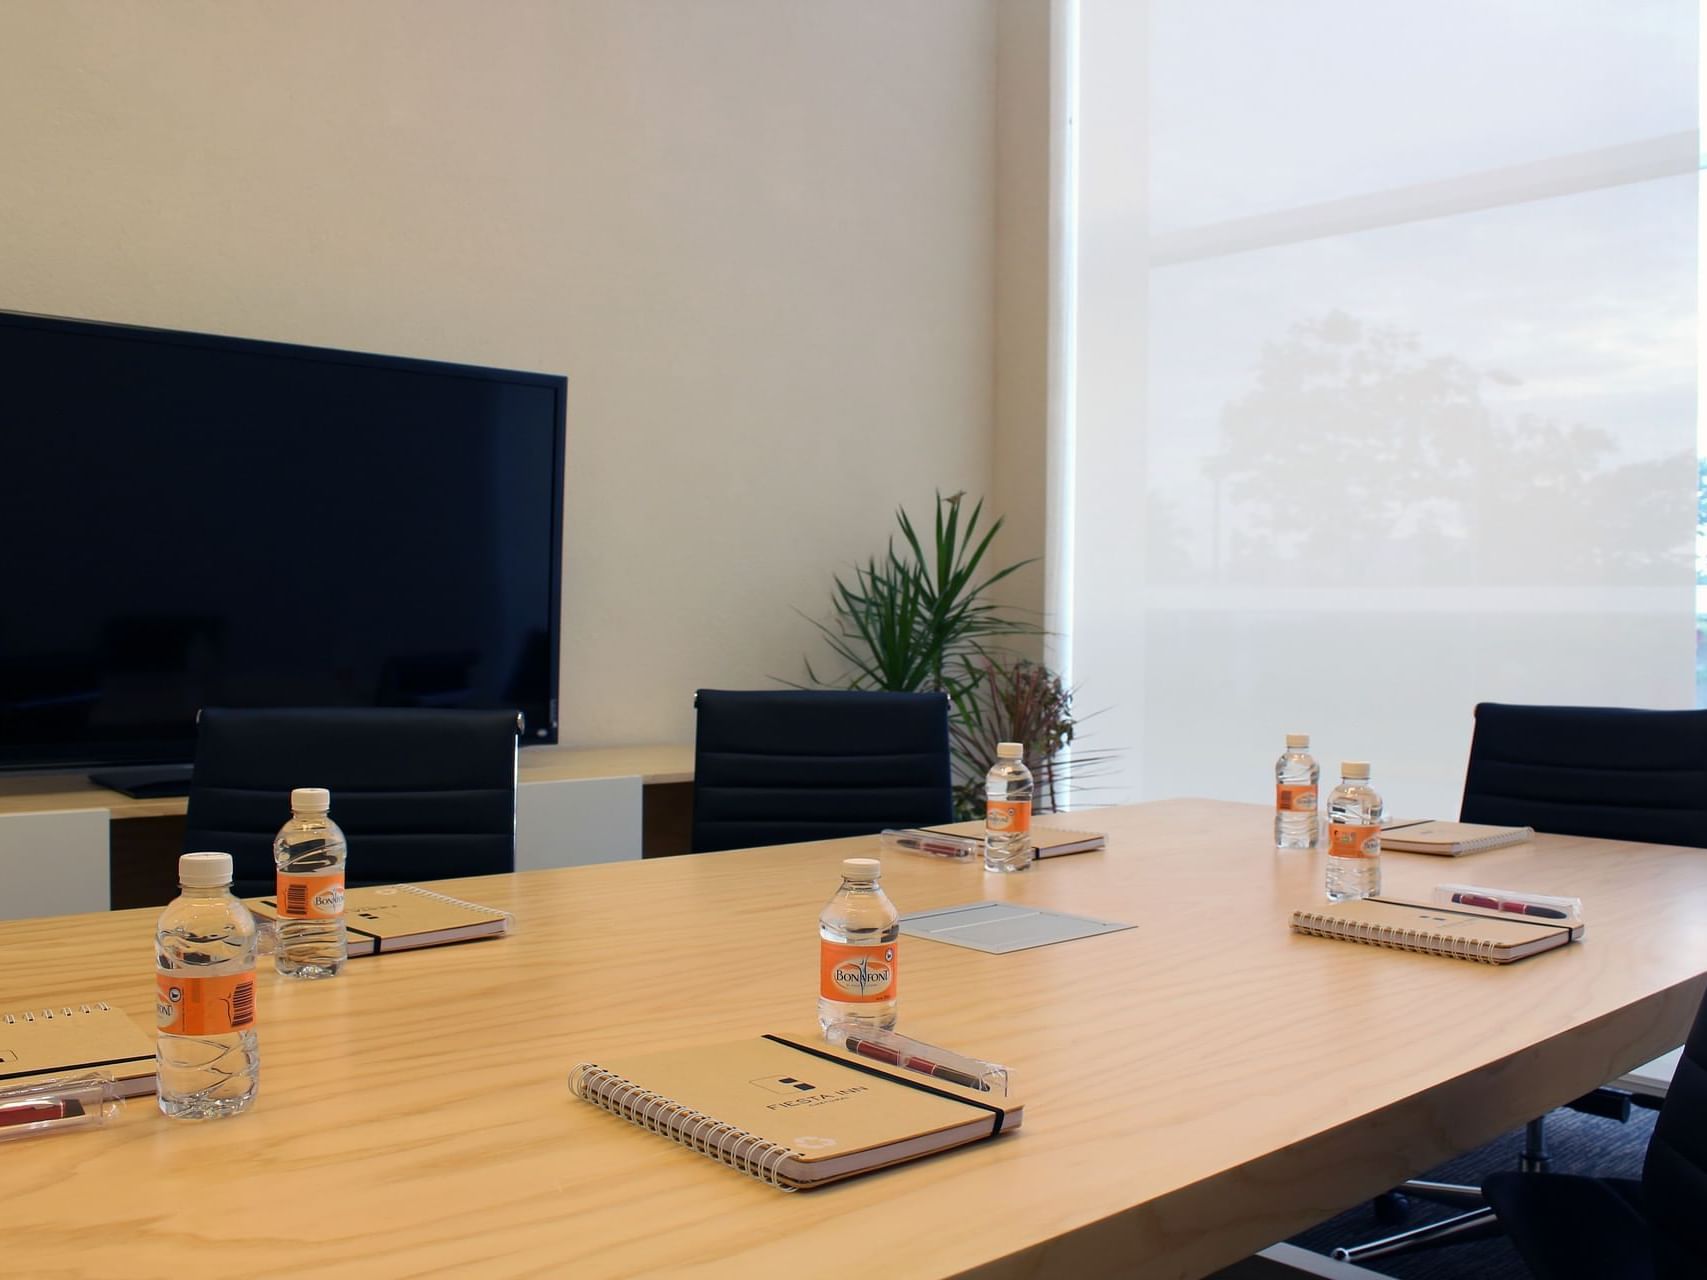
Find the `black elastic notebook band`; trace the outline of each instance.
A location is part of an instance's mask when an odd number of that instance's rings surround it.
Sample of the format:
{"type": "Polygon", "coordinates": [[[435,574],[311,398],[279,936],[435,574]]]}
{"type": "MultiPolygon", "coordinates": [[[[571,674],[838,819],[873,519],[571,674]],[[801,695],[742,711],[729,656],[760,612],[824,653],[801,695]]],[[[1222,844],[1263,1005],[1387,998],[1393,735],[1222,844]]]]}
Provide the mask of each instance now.
{"type": "Polygon", "coordinates": [[[762,1038],[797,1050],[820,1059],[946,1099],[990,1112],[995,1118],[990,1138],[1000,1133],[1005,1123],[1006,1110],[993,1104],[967,1098],[921,1081],[896,1075],[877,1067],[853,1061],[822,1049],[809,1046],[775,1035],[765,1034],[762,1038]]]}
{"type": "MultiPolygon", "coordinates": [[[[137,1055],[124,1057],[67,1064],[50,1069],[51,1073],[63,1073],[120,1066],[151,1061],[154,1055],[137,1055]]],[[[45,1074],[37,1069],[0,1073],[0,1081],[45,1074]]]]}

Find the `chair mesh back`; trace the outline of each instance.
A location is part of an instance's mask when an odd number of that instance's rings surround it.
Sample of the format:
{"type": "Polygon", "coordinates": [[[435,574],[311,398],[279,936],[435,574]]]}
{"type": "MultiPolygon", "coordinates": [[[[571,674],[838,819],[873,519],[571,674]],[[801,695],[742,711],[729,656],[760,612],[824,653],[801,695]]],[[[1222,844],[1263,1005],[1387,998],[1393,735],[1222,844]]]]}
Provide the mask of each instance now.
{"type": "Polygon", "coordinates": [[[693,851],[699,852],[873,833],[885,828],[935,824],[952,820],[946,696],[942,694],[832,691],[699,691],[694,780],[693,851]]]}
{"type": "Polygon", "coordinates": [[[1470,822],[1530,826],[1544,832],[1707,848],[1707,711],[1662,711],[1613,708],[1529,706],[1487,703],[1478,705],[1460,818],[1470,822]]]}
{"type": "Polygon", "coordinates": [[[361,885],[513,871],[514,867],[517,720],[515,712],[404,708],[251,710],[207,708],[201,712],[186,826],[186,850],[218,850],[232,853],[239,896],[272,893],[276,879],[270,841],[290,815],[289,793],[294,787],[321,786],[331,790],[332,816],[349,838],[348,884],[361,885]]]}
{"type": "Polygon", "coordinates": [[[1707,1268],[1707,1156],[1707,1000],[1702,1002],[1654,1129],[1645,1160],[1642,1180],[1649,1221],[1654,1226],[1656,1253],[1672,1262],[1677,1276],[1702,1274],[1691,1267],[1707,1268]]]}

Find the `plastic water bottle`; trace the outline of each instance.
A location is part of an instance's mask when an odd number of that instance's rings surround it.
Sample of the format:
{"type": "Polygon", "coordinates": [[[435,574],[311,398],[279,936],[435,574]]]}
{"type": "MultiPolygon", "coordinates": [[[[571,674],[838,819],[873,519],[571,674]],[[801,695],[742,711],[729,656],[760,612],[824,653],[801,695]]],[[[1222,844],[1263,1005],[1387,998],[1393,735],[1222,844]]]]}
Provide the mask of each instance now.
{"type": "Polygon", "coordinates": [[[899,913],[880,885],[880,861],[869,858],[850,858],[842,861],[842,883],[819,917],[821,982],[818,1012],[820,1026],[826,1030],[836,1021],[853,1021],[869,1027],[893,1029],[897,1018],[897,977],[899,913]]]}
{"type": "Polygon", "coordinates": [[[1328,899],[1336,901],[1377,895],[1381,892],[1380,827],[1383,810],[1383,800],[1368,784],[1370,768],[1367,762],[1347,761],[1341,765],[1342,781],[1331,793],[1328,801],[1329,823],[1327,834],[1328,851],[1326,885],[1328,899]]]}
{"type": "Polygon", "coordinates": [[[157,928],[157,1015],[158,1105],[170,1117],[204,1119],[235,1115],[251,1106],[258,1089],[259,1067],[255,998],[256,922],[246,907],[231,894],[232,858],[227,852],[199,852],[182,855],[179,866],[181,893],[162,913],[157,928]]]}
{"type": "Polygon", "coordinates": [[[1319,833],[1318,797],[1319,765],[1309,753],[1309,736],[1304,734],[1286,734],[1286,751],[1278,759],[1275,766],[1276,790],[1275,846],[1282,849],[1307,849],[1316,846],[1319,833]]]}
{"type": "Polygon", "coordinates": [[[1031,773],[1024,763],[1022,743],[1005,742],[998,744],[996,762],[986,776],[986,811],[984,861],[986,871],[1003,872],[1021,871],[1030,866],[1034,858],[1031,824],[1033,781],[1031,773]]]}
{"type": "Polygon", "coordinates": [[[346,841],[341,829],[329,818],[330,793],[324,788],[299,788],[291,791],[292,818],[280,829],[273,846],[277,872],[277,908],[275,964],[279,974],[304,980],[337,976],[347,956],[344,904],[346,841]]]}

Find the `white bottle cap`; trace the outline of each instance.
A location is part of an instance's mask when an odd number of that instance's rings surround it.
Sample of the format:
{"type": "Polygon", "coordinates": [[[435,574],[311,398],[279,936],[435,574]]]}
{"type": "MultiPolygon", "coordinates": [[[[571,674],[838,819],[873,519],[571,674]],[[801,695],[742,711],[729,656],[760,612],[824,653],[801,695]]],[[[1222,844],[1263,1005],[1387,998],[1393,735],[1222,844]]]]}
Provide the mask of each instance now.
{"type": "Polygon", "coordinates": [[[228,852],[193,852],[181,855],[179,863],[179,881],[183,887],[222,887],[230,884],[233,878],[233,859],[228,852]]]}
{"type": "Polygon", "coordinates": [[[1289,748],[1308,748],[1310,744],[1309,734],[1298,734],[1290,733],[1285,736],[1285,745],[1289,748]]]}
{"type": "Polygon", "coordinates": [[[1012,742],[1003,742],[998,744],[997,755],[999,759],[1023,759],[1023,744],[1012,742]]]}
{"type": "Polygon", "coordinates": [[[1367,780],[1370,774],[1370,766],[1368,762],[1360,761],[1344,761],[1341,767],[1342,777],[1349,779],[1358,779],[1367,780]]]}
{"type": "Polygon", "coordinates": [[[865,882],[874,882],[879,878],[881,865],[879,859],[869,858],[849,858],[842,861],[842,875],[844,879],[865,882]]]}
{"type": "Polygon", "coordinates": [[[329,789],[315,787],[293,789],[290,794],[290,804],[294,813],[325,813],[329,811],[330,799],[329,789]]]}

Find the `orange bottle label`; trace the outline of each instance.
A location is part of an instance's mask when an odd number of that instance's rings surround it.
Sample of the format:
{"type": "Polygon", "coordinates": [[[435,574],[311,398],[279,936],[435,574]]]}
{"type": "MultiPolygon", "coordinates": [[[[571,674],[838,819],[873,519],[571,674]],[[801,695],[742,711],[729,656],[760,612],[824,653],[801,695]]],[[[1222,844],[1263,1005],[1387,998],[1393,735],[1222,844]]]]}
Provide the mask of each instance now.
{"type": "Polygon", "coordinates": [[[1318,787],[1307,785],[1292,785],[1280,784],[1276,790],[1276,809],[1284,811],[1315,811],[1318,806],[1318,787]]]}
{"type": "Polygon", "coordinates": [[[234,975],[197,976],[181,971],[157,972],[157,1027],[162,1032],[179,1035],[218,1035],[254,1029],[256,1016],[254,975],[252,971],[234,975]]]}
{"type": "Polygon", "coordinates": [[[1334,857],[1372,858],[1380,855],[1379,825],[1330,824],[1328,828],[1328,852],[1334,857]]]}
{"type": "Polygon", "coordinates": [[[896,998],[897,958],[898,944],[894,942],[872,945],[852,945],[821,941],[821,994],[824,998],[843,1002],[874,1003],[896,998]]]}
{"type": "Polygon", "coordinates": [[[1032,802],[1028,800],[1017,801],[987,800],[986,828],[991,833],[1002,835],[1024,834],[1030,832],[1032,802]]]}
{"type": "Polygon", "coordinates": [[[277,875],[277,895],[278,913],[281,918],[298,919],[330,919],[340,917],[344,911],[344,871],[315,875],[296,875],[281,871],[277,875]]]}

